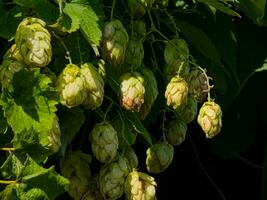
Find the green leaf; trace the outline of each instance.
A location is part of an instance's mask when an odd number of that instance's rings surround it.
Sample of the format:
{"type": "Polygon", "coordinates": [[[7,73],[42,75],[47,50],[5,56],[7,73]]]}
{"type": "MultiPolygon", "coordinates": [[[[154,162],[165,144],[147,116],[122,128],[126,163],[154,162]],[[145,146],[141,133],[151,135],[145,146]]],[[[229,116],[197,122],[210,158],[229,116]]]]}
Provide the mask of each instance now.
{"type": "Polygon", "coordinates": [[[6,39],[10,39],[13,38],[16,32],[17,27],[21,20],[21,8],[18,6],[14,6],[14,7],[9,10],[10,11],[5,11],[3,7],[1,8],[0,9],[0,36],[6,39]]]}
{"type": "MultiPolygon", "coordinates": [[[[59,17],[57,21],[60,26],[62,31],[70,33],[74,32],[78,30],[80,25],[79,18],[75,15],[68,14],[68,15],[63,13],[62,16],[59,17]],[[72,18],[70,17],[71,15],[72,17],[72,18]]],[[[65,11],[66,14],[69,11],[65,11]]]]}
{"type": "Polygon", "coordinates": [[[49,85],[51,82],[50,78],[44,75],[40,74],[39,69],[28,70],[24,69],[14,74],[12,85],[14,90],[13,92],[4,92],[2,96],[2,100],[4,115],[7,119],[8,124],[10,125],[15,134],[32,129],[37,132],[49,132],[52,128],[53,121],[55,116],[56,106],[57,102],[55,98],[55,93],[49,85]]]}
{"type": "Polygon", "coordinates": [[[14,0],[15,3],[21,6],[26,8],[30,8],[34,10],[40,18],[44,19],[47,22],[52,23],[56,21],[59,15],[59,11],[55,5],[53,4],[48,0],[14,0]]]}
{"type": "Polygon", "coordinates": [[[150,145],[152,145],[152,140],[149,133],[146,128],[145,128],[140,120],[136,114],[132,112],[129,112],[125,111],[122,116],[129,121],[129,124],[131,124],[134,130],[150,145]]]}
{"type": "Polygon", "coordinates": [[[241,17],[238,13],[229,8],[227,2],[218,0],[196,0],[201,3],[206,4],[209,6],[211,6],[222,12],[231,16],[236,16],[241,17]]]}
{"type": "Polygon", "coordinates": [[[60,111],[60,116],[59,120],[60,128],[62,133],[61,138],[61,149],[62,155],[65,155],[65,152],[68,144],[69,145],[71,143],[75,136],[79,131],[85,120],[85,117],[83,111],[78,107],[77,107],[70,109],[65,107],[61,107],[63,108],[60,111]]]}
{"type": "Polygon", "coordinates": [[[8,126],[6,119],[4,118],[4,114],[2,109],[0,109],[0,135],[1,133],[4,134],[7,132],[8,126]]]}
{"type": "Polygon", "coordinates": [[[220,62],[221,58],[219,53],[218,51],[212,42],[209,38],[203,31],[191,24],[184,22],[178,22],[177,20],[177,24],[189,42],[201,53],[205,56],[213,61],[218,62],[220,62]]]}
{"type": "Polygon", "coordinates": [[[19,177],[24,166],[23,165],[25,160],[25,156],[19,156],[21,155],[11,153],[8,157],[7,159],[3,164],[0,169],[1,175],[1,177],[5,178],[6,180],[11,179],[17,179],[19,177]]]}
{"type": "MultiPolygon", "coordinates": [[[[88,42],[92,47],[95,51],[97,51],[96,47],[100,45],[100,41],[102,36],[102,32],[100,28],[100,20],[99,18],[90,5],[85,4],[73,3],[67,3],[65,6],[64,10],[63,10],[65,14],[69,15],[70,18],[75,20],[79,19],[80,24],[80,28],[82,33],[88,42]]],[[[98,54],[98,52],[95,53],[98,54]]]]}

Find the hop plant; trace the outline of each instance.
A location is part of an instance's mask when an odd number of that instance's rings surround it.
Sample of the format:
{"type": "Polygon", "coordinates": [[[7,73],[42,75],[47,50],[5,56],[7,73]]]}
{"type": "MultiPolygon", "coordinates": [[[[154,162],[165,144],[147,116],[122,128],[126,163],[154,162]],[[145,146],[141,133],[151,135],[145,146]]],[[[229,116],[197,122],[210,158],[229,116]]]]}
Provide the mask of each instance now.
{"type": "Polygon", "coordinates": [[[61,139],[60,141],[61,136],[61,132],[60,127],[58,121],[58,117],[56,116],[53,121],[52,129],[51,130],[49,134],[48,139],[50,143],[49,144],[49,149],[54,153],[58,151],[61,145],[61,139]]]}
{"type": "Polygon", "coordinates": [[[174,150],[173,146],[165,142],[161,142],[154,145],[147,149],[146,154],[147,155],[146,160],[146,165],[148,172],[153,173],[160,173],[164,171],[171,163],[173,159],[174,151],[174,150]]]}
{"type": "Polygon", "coordinates": [[[128,8],[130,13],[132,17],[137,18],[141,18],[145,14],[148,9],[150,9],[155,1],[156,0],[128,0],[128,8]]]}
{"type": "Polygon", "coordinates": [[[100,189],[102,196],[103,194],[104,199],[113,200],[117,199],[121,197],[124,191],[124,186],[125,180],[127,176],[130,172],[131,171],[131,167],[129,165],[128,160],[124,157],[122,156],[116,161],[108,164],[104,166],[100,169],[100,179],[99,177],[100,183],[100,189]]]}
{"type": "Polygon", "coordinates": [[[178,71],[181,77],[187,78],[189,76],[190,70],[190,66],[188,62],[182,62],[176,65],[175,63],[173,64],[168,64],[166,63],[163,68],[163,74],[167,81],[170,81],[172,77],[178,74],[178,71]]]}
{"type": "Polygon", "coordinates": [[[123,155],[127,160],[128,162],[129,167],[132,169],[137,168],[138,164],[138,158],[135,152],[132,148],[130,148],[130,147],[126,149],[123,155]]]}
{"type": "Polygon", "coordinates": [[[121,106],[127,110],[140,112],[139,111],[141,107],[144,102],[145,89],[144,84],[144,79],[142,75],[140,73],[136,72],[130,72],[123,74],[120,78],[120,85],[119,94],[118,94],[121,106]]]}
{"type": "Polygon", "coordinates": [[[141,41],[143,41],[145,38],[147,34],[146,27],[146,25],[144,21],[140,19],[138,20],[134,20],[133,23],[133,27],[130,28],[133,30],[130,30],[134,32],[132,33],[134,38],[136,38],[141,41]]]}
{"type": "Polygon", "coordinates": [[[165,97],[167,101],[167,105],[172,107],[174,109],[178,109],[176,108],[182,107],[186,104],[188,93],[188,85],[184,78],[183,78],[179,76],[174,76],[167,85],[165,93],[165,97]]]}
{"type": "Polygon", "coordinates": [[[56,83],[57,91],[59,92],[60,96],[60,103],[70,108],[82,104],[85,100],[87,96],[86,87],[85,89],[84,79],[81,74],[80,69],[77,65],[72,64],[68,64],[63,70],[59,76],[57,81],[56,83]]]}
{"type": "Polygon", "coordinates": [[[138,171],[134,170],[127,176],[127,178],[125,182],[125,186],[124,188],[127,200],[155,200],[156,198],[156,187],[157,185],[153,177],[141,172],[136,172],[138,171]]]}
{"type": "Polygon", "coordinates": [[[189,85],[189,92],[191,96],[192,96],[200,102],[203,102],[207,96],[207,95],[209,91],[210,90],[208,81],[209,81],[207,77],[201,70],[197,69],[196,69],[192,71],[191,71],[189,75],[188,81],[189,85]]]}
{"type": "Polygon", "coordinates": [[[173,120],[168,123],[167,128],[166,137],[168,142],[172,145],[177,146],[181,144],[185,139],[186,138],[187,126],[183,121],[173,120]]]}
{"type": "Polygon", "coordinates": [[[128,45],[126,51],[124,65],[124,69],[122,70],[129,70],[127,71],[134,70],[135,70],[140,67],[143,61],[144,55],[144,51],[143,46],[141,41],[135,38],[133,38],[129,40],[128,45]]]}
{"type": "Polygon", "coordinates": [[[51,38],[50,34],[45,27],[46,23],[40,19],[31,17],[30,17],[23,19],[23,20],[19,25],[16,32],[15,38],[15,42],[23,58],[25,63],[30,66],[44,67],[50,63],[52,55],[52,51],[51,44],[50,45],[51,38]]]}
{"type": "Polygon", "coordinates": [[[23,58],[16,44],[13,44],[8,50],[5,54],[3,58],[3,60],[8,59],[14,60],[19,62],[22,63],[24,62],[23,58]]]}
{"type": "Polygon", "coordinates": [[[150,70],[146,67],[141,67],[139,71],[143,75],[144,79],[145,94],[144,99],[144,103],[143,103],[139,112],[139,115],[141,119],[145,119],[145,117],[149,114],[152,107],[158,95],[158,88],[156,79],[152,71],[150,70]]]}
{"type": "Polygon", "coordinates": [[[91,177],[91,171],[90,164],[92,160],[91,156],[87,154],[85,154],[80,151],[73,151],[69,152],[66,158],[60,162],[60,167],[62,175],[67,178],[70,182],[70,186],[68,192],[71,197],[75,200],[80,200],[87,190],[89,186],[90,181],[91,177]]]}
{"type": "Polygon", "coordinates": [[[91,139],[91,146],[93,154],[96,158],[98,160],[101,162],[106,163],[111,162],[115,157],[117,153],[119,143],[117,133],[110,123],[106,122],[102,122],[95,125],[93,129],[90,133],[89,136],[90,141],[91,139]]]}
{"type": "Polygon", "coordinates": [[[112,20],[105,25],[103,33],[102,50],[102,58],[110,63],[114,66],[117,66],[123,63],[125,57],[125,53],[129,39],[128,34],[122,23],[118,20],[112,20]]]}
{"type": "Polygon", "coordinates": [[[186,103],[185,107],[184,107],[180,109],[175,110],[176,112],[179,116],[186,124],[190,123],[196,118],[198,111],[198,104],[196,99],[192,97],[188,97],[187,99],[187,103],[186,103]]]}
{"type": "Polygon", "coordinates": [[[219,105],[214,102],[208,101],[206,102],[204,102],[201,108],[200,108],[197,120],[199,125],[200,125],[205,134],[207,138],[211,138],[215,136],[220,132],[222,125],[222,111],[219,105]]]}
{"type": "Polygon", "coordinates": [[[88,189],[86,193],[83,196],[81,200],[103,200],[103,198],[100,192],[99,175],[100,174],[94,174],[91,179],[89,183],[89,185],[87,189],[88,189]]]}
{"type": "Polygon", "coordinates": [[[83,102],[83,106],[87,108],[92,110],[97,108],[101,106],[103,100],[104,94],[104,81],[100,74],[98,72],[96,68],[90,63],[86,63],[82,65],[81,64],[81,68],[80,73],[83,80],[85,91],[86,89],[86,97],[84,101],[83,102]]]}

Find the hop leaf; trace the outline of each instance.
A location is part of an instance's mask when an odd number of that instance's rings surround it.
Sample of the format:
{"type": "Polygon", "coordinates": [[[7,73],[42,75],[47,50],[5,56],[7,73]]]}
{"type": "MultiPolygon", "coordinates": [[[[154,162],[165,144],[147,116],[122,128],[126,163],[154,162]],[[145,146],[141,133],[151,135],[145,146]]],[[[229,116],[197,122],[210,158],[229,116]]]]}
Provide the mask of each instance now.
{"type": "Polygon", "coordinates": [[[173,159],[174,149],[170,144],[166,143],[160,142],[147,149],[146,154],[147,155],[146,160],[146,164],[147,170],[151,173],[159,173],[165,170],[171,163],[173,159]]]}
{"type": "Polygon", "coordinates": [[[46,24],[45,22],[40,19],[28,17],[23,20],[19,25],[15,36],[15,40],[17,47],[19,50],[23,58],[25,63],[31,66],[43,67],[49,64],[51,60],[52,54],[52,48],[50,43],[51,39],[50,33],[44,28],[46,24]]]}
{"type": "Polygon", "coordinates": [[[130,72],[132,73],[127,73],[123,74],[120,78],[120,82],[119,97],[121,106],[125,108],[126,110],[135,111],[139,112],[141,107],[144,102],[145,89],[144,85],[144,81],[143,77],[140,73],[136,72],[130,72]]]}
{"type": "Polygon", "coordinates": [[[219,105],[214,102],[210,102],[208,101],[204,103],[200,109],[197,120],[199,124],[204,132],[207,138],[211,138],[215,136],[220,132],[222,125],[222,111],[219,105]]]}
{"type": "Polygon", "coordinates": [[[89,136],[90,141],[91,139],[91,146],[93,154],[97,159],[98,160],[105,163],[110,162],[114,159],[117,153],[119,142],[118,143],[118,138],[116,130],[112,127],[110,123],[106,122],[102,122],[95,125],[93,129],[90,133],[89,136]]]}

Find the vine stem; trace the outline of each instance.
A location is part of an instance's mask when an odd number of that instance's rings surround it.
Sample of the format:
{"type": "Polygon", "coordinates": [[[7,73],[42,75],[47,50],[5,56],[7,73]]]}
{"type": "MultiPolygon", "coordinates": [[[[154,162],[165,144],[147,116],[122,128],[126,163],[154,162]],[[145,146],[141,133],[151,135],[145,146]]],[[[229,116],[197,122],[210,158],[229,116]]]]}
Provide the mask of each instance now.
{"type": "Polygon", "coordinates": [[[104,117],[103,121],[106,121],[106,118],[108,113],[111,109],[113,105],[113,102],[111,102],[104,115],[104,117]]]}
{"type": "Polygon", "coordinates": [[[5,151],[15,151],[17,149],[13,148],[0,148],[0,150],[5,151]]]}
{"type": "Polygon", "coordinates": [[[116,4],[116,0],[113,0],[112,5],[111,13],[110,17],[110,21],[112,21],[114,13],[114,9],[116,4]]]}
{"type": "Polygon", "coordinates": [[[7,185],[16,183],[16,181],[14,180],[0,180],[0,184],[3,184],[7,185]]]}
{"type": "Polygon", "coordinates": [[[165,122],[166,116],[166,112],[167,111],[163,110],[163,116],[162,127],[163,137],[163,141],[166,142],[167,141],[165,131],[165,122]]]}
{"type": "Polygon", "coordinates": [[[221,198],[221,199],[226,200],[226,198],[223,192],[222,191],[217,185],[207,171],[199,156],[197,149],[189,133],[188,135],[189,139],[194,153],[196,158],[196,160],[201,169],[204,173],[207,178],[211,184],[217,192],[221,198]]]}
{"type": "Polygon", "coordinates": [[[72,60],[70,54],[70,52],[67,47],[63,40],[52,31],[53,36],[57,39],[58,39],[60,43],[63,47],[64,48],[67,55],[66,57],[69,61],[70,64],[72,64],[72,60]]]}

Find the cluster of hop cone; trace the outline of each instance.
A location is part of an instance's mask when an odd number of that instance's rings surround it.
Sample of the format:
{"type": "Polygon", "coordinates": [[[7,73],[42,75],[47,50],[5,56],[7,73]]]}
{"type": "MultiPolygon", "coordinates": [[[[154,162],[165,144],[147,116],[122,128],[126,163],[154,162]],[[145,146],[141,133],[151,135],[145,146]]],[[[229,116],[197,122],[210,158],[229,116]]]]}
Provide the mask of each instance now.
{"type": "MultiPolygon", "coordinates": [[[[134,21],[136,31],[129,37],[127,31],[119,20],[111,20],[104,26],[101,48],[101,58],[98,68],[90,63],[83,63],[79,66],[70,62],[55,79],[55,87],[59,95],[61,104],[69,108],[80,106],[85,109],[93,110],[101,106],[104,96],[104,88],[106,76],[103,70],[105,68],[103,60],[108,63],[108,67],[118,68],[120,75],[118,82],[118,101],[120,106],[126,110],[137,113],[142,121],[149,113],[158,95],[157,81],[151,70],[143,65],[144,51],[142,43],[145,39],[145,24],[139,20],[134,21]]],[[[153,177],[145,173],[138,171],[138,159],[133,149],[125,144],[119,130],[110,122],[105,120],[96,124],[88,134],[93,157],[80,151],[70,151],[61,159],[60,166],[62,175],[70,180],[69,195],[76,200],[108,199],[113,200],[120,198],[125,193],[127,199],[136,199],[151,200],[156,198],[156,183],[153,177]],[[94,159],[101,163],[99,171],[92,174],[91,166],[94,159]]],[[[190,65],[188,45],[183,39],[177,38],[166,42],[164,53],[164,59],[166,64],[163,68],[163,73],[167,81],[165,93],[166,104],[174,114],[174,118],[167,125],[163,133],[166,137],[164,141],[159,141],[146,150],[146,164],[148,173],[161,173],[170,165],[173,159],[174,150],[173,146],[180,145],[185,139],[188,124],[196,118],[207,138],[212,138],[220,132],[222,124],[222,112],[219,105],[209,98],[210,88],[209,78],[202,68],[190,65]],[[202,105],[198,112],[198,104],[202,105]]],[[[52,57],[51,36],[44,21],[36,18],[25,18],[18,27],[14,44],[4,57],[0,72],[2,87],[10,89],[12,80],[14,74],[24,68],[44,67],[50,63],[52,57]]],[[[56,116],[54,125],[50,135],[52,152],[57,152],[60,147],[60,125],[56,116]]]]}

